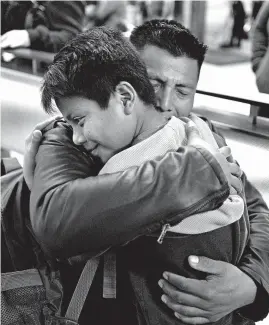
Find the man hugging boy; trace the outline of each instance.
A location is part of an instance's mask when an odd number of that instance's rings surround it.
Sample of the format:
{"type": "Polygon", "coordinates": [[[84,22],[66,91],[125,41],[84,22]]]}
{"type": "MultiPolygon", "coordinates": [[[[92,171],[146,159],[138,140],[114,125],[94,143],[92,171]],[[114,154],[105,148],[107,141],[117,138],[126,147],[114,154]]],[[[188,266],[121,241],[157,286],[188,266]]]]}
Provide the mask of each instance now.
{"type": "MultiPolygon", "coordinates": [[[[133,166],[140,166],[143,162],[163,156],[170,151],[177,151],[180,146],[189,145],[206,148],[209,152],[216,153],[218,148],[211,131],[203,120],[192,114],[188,118],[180,119],[158,112],[155,108],[154,90],[148,79],[146,69],[132,45],[118,32],[102,27],[78,35],[61,49],[45,76],[42,91],[42,103],[46,112],[54,111],[53,100],[73,130],[73,140],[75,144],[82,146],[87,153],[97,157],[105,164],[99,174],[105,174],[124,170],[133,166]]],[[[202,279],[205,275],[188,267],[186,260],[189,255],[205,255],[213,259],[219,259],[236,265],[244,249],[242,242],[240,246],[235,238],[240,237],[238,223],[246,211],[243,198],[233,192],[218,209],[201,213],[201,208],[205,202],[194,205],[192,214],[185,218],[183,213],[182,221],[175,225],[165,224],[160,232],[137,238],[123,247],[127,267],[135,296],[135,304],[139,310],[138,317],[147,324],[179,324],[170,310],[159,301],[160,291],[156,283],[165,269],[185,276],[202,279]]],[[[232,323],[232,314],[217,322],[232,323]]],[[[197,177],[193,185],[204,180],[197,177]]],[[[186,199],[192,203],[192,192],[186,199]]]]}

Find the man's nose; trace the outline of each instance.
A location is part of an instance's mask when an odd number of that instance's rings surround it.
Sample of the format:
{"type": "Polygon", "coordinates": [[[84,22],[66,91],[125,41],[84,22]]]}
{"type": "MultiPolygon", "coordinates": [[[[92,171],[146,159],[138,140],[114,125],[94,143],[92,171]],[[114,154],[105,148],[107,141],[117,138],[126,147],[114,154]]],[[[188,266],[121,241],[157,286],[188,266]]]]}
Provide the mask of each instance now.
{"type": "Polygon", "coordinates": [[[172,107],[171,102],[172,91],[171,87],[165,87],[160,91],[158,92],[157,99],[157,105],[160,111],[164,112],[168,111],[172,111],[172,107]]]}
{"type": "Polygon", "coordinates": [[[73,135],[73,141],[75,145],[82,145],[86,142],[86,138],[84,136],[81,132],[78,132],[74,130],[73,135]]]}

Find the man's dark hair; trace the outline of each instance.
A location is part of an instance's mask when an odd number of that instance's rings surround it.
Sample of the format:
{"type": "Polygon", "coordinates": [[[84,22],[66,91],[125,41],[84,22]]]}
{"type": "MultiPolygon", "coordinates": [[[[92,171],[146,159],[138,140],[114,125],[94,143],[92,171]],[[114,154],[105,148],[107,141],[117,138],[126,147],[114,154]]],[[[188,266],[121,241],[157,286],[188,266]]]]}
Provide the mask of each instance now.
{"type": "Polygon", "coordinates": [[[143,49],[147,45],[153,45],[163,49],[167,51],[175,57],[179,57],[183,56],[197,60],[200,69],[204,59],[207,48],[207,46],[202,43],[186,28],[181,24],[176,21],[172,20],[160,19],[155,19],[148,21],[134,29],[130,37],[131,42],[135,46],[138,51],[143,49]]]}
{"type": "Polygon", "coordinates": [[[56,100],[62,97],[77,95],[96,101],[102,109],[107,108],[110,96],[114,91],[119,82],[124,81],[128,82],[133,86],[141,100],[146,104],[155,104],[155,94],[152,86],[148,78],[146,68],[132,44],[119,32],[105,27],[95,27],[88,31],[79,34],[65,45],[56,55],[53,62],[44,76],[44,80],[42,88],[42,104],[46,112],[50,113],[54,111],[52,103],[52,99],[56,100]]]}

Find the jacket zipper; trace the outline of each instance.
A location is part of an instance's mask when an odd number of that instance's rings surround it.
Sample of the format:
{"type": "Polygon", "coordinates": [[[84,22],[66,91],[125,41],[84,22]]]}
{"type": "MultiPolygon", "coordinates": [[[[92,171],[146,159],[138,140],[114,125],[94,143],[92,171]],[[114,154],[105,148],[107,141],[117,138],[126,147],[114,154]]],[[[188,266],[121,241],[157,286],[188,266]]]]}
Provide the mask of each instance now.
{"type": "MultiPolygon", "coordinates": [[[[211,197],[211,199],[205,201],[204,203],[199,205],[199,202],[197,205],[199,206],[195,208],[194,209],[191,213],[192,214],[198,213],[199,210],[203,208],[203,207],[214,199],[220,197],[224,196],[226,193],[226,191],[219,194],[213,195],[213,197],[211,197]]],[[[169,230],[171,227],[172,226],[168,223],[167,223],[162,226],[162,228],[161,233],[157,240],[158,243],[161,244],[163,243],[164,238],[166,234],[169,230]]]]}
{"type": "Polygon", "coordinates": [[[158,243],[161,244],[162,244],[162,243],[167,231],[169,230],[170,226],[170,224],[166,223],[168,224],[164,224],[162,227],[162,230],[160,235],[157,240],[158,243]]]}

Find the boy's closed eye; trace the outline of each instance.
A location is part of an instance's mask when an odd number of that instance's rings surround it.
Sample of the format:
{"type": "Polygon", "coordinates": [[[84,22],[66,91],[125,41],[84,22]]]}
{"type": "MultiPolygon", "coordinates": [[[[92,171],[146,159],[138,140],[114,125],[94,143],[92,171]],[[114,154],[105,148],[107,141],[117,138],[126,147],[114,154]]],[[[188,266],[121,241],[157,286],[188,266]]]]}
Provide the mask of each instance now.
{"type": "Polygon", "coordinates": [[[74,117],[73,120],[74,123],[82,127],[83,127],[85,121],[85,117],[74,117]]]}

